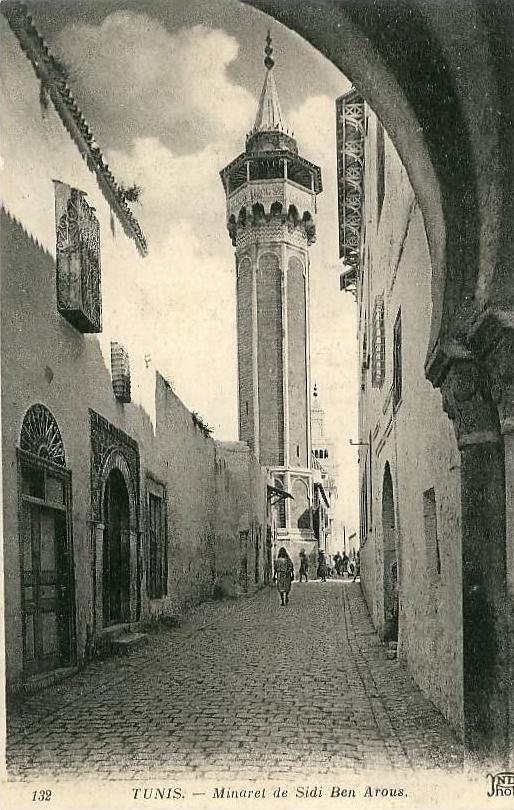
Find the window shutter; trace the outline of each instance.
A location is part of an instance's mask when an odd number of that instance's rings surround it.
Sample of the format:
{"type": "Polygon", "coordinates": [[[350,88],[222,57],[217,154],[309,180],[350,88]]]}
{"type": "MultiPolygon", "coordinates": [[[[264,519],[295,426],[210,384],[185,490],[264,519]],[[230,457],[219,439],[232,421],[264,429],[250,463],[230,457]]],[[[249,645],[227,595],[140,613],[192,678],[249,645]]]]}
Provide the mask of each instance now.
{"type": "Polygon", "coordinates": [[[131,400],[131,382],[129,356],[124,346],[116,342],[111,342],[111,366],[113,391],[117,400],[124,403],[129,403],[131,400]]]}
{"type": "Polygon", "coordinates": [[[372,383],[373,387],[381,387],[384,381],[385,375],[385,336],[384,321],[385,315],[383,294],[376,297],[373,312],[372,335],[372,383]]]}
{"type": "Polygon", "coordinates": [[[393,361],[394,365],[393,372],[393,409],[399,406],[402,396],[402,333],[401,310],[399,310],[394,324],[393,341],[393,361]]]}

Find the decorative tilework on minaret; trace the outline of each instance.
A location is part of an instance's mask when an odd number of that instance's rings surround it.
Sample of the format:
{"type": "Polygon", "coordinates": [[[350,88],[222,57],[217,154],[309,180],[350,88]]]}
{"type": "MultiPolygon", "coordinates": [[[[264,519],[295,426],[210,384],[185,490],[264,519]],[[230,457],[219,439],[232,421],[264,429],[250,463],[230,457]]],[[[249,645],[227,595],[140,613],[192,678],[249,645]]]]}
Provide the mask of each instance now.
{"type": "Polygon", "coordinates": [[[308,247],[315,239],[316,196],[322,189],[320,168],[299,156],[296,140],[285,124],[274,77],[271,36],[268,31],[265,50],[266,73],[253,128],[247,136],[245,151],[220,172],[227,198],[227,226],[235,250],[236,264],[239,398],[239,438],[250,445],[264,466],[271,468],[278,484],[294,495],[294,500],[286,503],[286,530],[303,532],[311,530],[310,501],[312,492],[310,419],[309,282],[309,262],[308,247]]]}

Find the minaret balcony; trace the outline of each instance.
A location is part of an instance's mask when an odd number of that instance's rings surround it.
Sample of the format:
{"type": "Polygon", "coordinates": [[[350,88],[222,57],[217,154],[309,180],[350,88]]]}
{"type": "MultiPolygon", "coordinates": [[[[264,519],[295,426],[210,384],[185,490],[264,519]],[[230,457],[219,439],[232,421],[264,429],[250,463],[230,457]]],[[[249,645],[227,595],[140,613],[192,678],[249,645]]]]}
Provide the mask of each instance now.
{"type": "Polygon", "coordinates": [[[267,217],[280,216],[286,219],[289,215],[296,219],[303,219],[306,214],[312,219],[316,212],[316,197],[312,191],[288,179],[280,179],[250,180],[227,197],[227,219],[234,217],[237,222],[243,222],[259,212],[267,217]],[[260,211],[255,211],[257,205],[260,211]]]}

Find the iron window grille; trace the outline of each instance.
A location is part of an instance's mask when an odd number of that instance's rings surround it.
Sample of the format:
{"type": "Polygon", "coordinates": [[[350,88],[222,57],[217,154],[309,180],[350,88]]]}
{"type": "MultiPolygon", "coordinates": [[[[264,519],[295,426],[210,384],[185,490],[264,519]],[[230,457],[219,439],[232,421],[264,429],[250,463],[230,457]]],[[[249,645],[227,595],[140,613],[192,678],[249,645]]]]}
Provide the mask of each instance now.
{"type": "Polygon", "coordinates": [[[164,487],[155,485],[149,484],[147,495],[147,524],[148,546],[147,573],[147,594],[150,599],[162,598],[167,595],[168,563],[167,532],[166,505],[166,493],[164,487]]]}

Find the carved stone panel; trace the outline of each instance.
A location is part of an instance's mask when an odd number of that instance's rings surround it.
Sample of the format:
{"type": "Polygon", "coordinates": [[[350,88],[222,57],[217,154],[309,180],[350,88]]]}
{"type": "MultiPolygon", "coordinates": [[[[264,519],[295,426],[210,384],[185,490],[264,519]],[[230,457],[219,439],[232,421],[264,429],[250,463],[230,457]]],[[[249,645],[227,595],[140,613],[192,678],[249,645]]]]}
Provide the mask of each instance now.
{"type": "Polygon", "coordinates": [[[91,445],[91,501],[92,519],[98,522],[102,520],[102,499],[103,471],[107,460],[115,450],[121,453],[126,461],[130,473],[135,494],[135,507],[137,524],[139,521],[139,500],[140,484],[139,480],[140,466],[139,449],[136,441],[121,430],[117,428],[96,412],[90,409],[91,445]]]}
{"type": "Polygon", "coordinates": [[[441,389],[443,398],[443,408],[453,423],[458,444],[461,449],[465,446],[499,441],[499,423],[497,409],[491,395],[488,376],[485,369],[479,368],[471,359],[455,361],[448,372],[441,389]]]}
{"type": "Polygon", "coordinates": [[[491,381],[491,387],[492,397],[498,408],[502,433],[514,432],[514,329],[505,329],[497,343],[487,358],[487,364],[491,381]]]}

